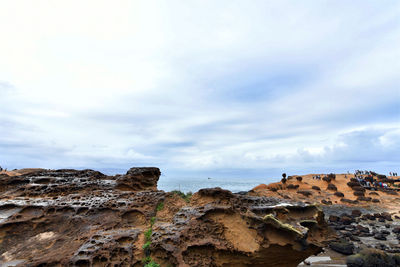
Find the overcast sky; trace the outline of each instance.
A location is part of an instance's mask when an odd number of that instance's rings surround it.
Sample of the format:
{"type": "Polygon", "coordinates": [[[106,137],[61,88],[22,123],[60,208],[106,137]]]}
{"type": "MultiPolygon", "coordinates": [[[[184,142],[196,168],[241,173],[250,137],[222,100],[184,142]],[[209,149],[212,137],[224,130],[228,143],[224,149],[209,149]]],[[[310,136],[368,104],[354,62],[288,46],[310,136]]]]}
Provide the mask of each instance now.
{"type": "Polygon", "coordinates": [[[0,165],[9,169],[22,167],[124,169],[134,166],[159,166],[166,175],[266,176],[289,170],[295,173],[354,170],[360,168],[387,172],[400,169],[400,1],[360,1],[233,1],[172,1],[76,1],[2,0],[0,6],[0,165]]]}

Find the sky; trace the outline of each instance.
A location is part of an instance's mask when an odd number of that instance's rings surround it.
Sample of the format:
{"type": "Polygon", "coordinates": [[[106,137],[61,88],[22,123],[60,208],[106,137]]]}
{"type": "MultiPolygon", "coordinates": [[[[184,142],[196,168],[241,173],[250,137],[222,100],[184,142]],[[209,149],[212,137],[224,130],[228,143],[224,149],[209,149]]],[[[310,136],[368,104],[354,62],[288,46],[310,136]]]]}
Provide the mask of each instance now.
{"type": "Polygon", "coordinates": [[[341,172],[365,169],[386,173],[400,169],[400,2],[396,0],[358,1],[323,0],[307,1],[224,1],[189,0],[185,1],[85,1],[1,0],[0,8],[0,165],[9,169],[28,167],[59,168],[88,168],[120,171],[135,166],[158,166],[166,177],[272,177],[284,172],[299,174],[304,173],[341,172]]]}

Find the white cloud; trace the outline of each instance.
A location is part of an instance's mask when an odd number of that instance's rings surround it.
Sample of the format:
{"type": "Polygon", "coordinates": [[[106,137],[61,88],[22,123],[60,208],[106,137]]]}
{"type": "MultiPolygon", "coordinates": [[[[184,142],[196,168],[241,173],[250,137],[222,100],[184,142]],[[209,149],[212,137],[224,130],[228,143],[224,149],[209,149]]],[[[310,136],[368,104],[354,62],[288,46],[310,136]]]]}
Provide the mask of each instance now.
{"type": "Polygon", "coordinates": [[[326,165],[338,166],[347,160],[355,165],[366,160],[380,164],[399,161],[397,157],[392,158],[392,148],[398,146],[399,98],[399,29],[400,4],[396,1],[380,3],[315,1],[308,3],[289,1],[270,2],[260,1],[173,1],[165,2],[133,1],[65,1],[2,1],[0,8],[0,32],[3,38],[0,44],[0,131],[0,160],[11,166],[38,165],[49,167],[79,166],[110,167],[140,164],[159,165],[168,170],[183,168],[187,170],[261,168],[307,165],[315,167],[326,165]],[[364,149],[363,155],[378,155],[366,157],[350,150],[364,149]],[[355,134],[357,128],[372,135],[355,134]],[[364,147],[359,142],[371,142],[376,142],[364,147]],[[370,129],[379,129],[379,134],[370,129]]]}

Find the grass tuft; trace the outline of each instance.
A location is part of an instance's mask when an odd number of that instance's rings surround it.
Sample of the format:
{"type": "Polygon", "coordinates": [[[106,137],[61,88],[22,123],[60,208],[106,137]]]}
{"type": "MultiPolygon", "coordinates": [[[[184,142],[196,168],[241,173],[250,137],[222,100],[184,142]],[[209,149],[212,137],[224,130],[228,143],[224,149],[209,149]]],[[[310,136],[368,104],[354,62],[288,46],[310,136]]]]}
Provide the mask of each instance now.
{"type": "Polygon", "coordinates": [[[144,232],[144,234],[147,242],[148,241],[149,241],[151,237],[152,233],[152,228],[149,228],[148,230],[144,232]]]}
{"type": "Polygon", "coordinates": [[[153,261],[151,261],[144,266],[145,267],[159,267],[161,266],[153,261]]]}
{"type": "Polygon", "coordinates": [[[181,191],[175,190],[170,192],[176,195],[177,195],[183,199],[188,203],[189,203],[191,198],[193,194],[192,192],[184,193],[181,191]]]}
{"type": "Polygon", "coordinates": [[[157,212],[162,210],[164,208],[164,204],[165,203],[161,202],[157,205],[156,210],[157,212]]]}

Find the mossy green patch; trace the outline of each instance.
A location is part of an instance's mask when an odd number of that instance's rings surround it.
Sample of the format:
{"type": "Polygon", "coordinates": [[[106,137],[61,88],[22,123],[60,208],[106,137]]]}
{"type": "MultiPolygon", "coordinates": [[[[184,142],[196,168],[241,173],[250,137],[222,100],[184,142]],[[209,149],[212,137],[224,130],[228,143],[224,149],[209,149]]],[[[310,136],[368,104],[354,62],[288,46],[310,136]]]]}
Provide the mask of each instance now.
{"type": "Polygon", "coordinates": [[[159,267],[161,266],[153,261],[151,261],[144,266],[145,267],[159,267]]]}
{"type": "Polygon", "coordinates": [[[156,220],[156,217],[152,217],[150,221],[151,227],[153,226],[156,220]]]}
{"type": "Polygon", "coordinates": [[[152,228],[149,228],[148,230],[144,232],[144,234],[147,242],[148,241],[149,241],[151,237],[152,233],[152,228]]]}
{"type": "Polygon", "coordinates": [[[152,241],[148,241],[141,247],[145,250],[146,250],[150,248],[151,242],[152,241]]]}
{"type": "Polygon", "coordinates": [[[157,212],[162,210],[164,208],[164,204],[165,203],[162,202],[158,203],[158,204],[156,208],[156,210],[157,212]]]}

